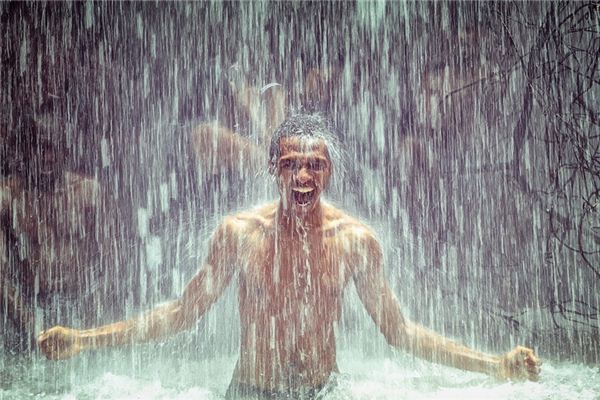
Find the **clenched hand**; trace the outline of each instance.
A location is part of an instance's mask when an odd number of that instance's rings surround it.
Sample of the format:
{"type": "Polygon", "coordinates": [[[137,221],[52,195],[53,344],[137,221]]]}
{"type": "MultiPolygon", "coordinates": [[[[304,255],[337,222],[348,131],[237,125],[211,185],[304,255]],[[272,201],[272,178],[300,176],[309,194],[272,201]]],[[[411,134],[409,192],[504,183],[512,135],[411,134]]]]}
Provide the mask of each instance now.
{"type": "Polygon", "coordinates": [[[60,360],[72,357],[73,356],[84,350],[77,330],[72,329],[59,326],[56,326],[46,331],[44,331],[37,337],[37,342],[42,351],[47,358],[53,360],[60,360]]]}
{"type": "Polygon", "coordinates": [[[504,379],[519,380],[527,380],[537,381],[539,377],[541,362],[530,348],[518,346],[515,349],[501,357],[498,373],[499,377],[504,379]]]}

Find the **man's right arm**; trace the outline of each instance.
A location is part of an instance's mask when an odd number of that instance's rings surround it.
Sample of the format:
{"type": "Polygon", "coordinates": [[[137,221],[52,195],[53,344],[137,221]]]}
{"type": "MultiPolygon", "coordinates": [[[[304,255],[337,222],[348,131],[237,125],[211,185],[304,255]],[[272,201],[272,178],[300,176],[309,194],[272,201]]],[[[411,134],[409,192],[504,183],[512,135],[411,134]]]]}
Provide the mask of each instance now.
{"type": "Polygon", "coordinates": [[[160,339],[192,327],[196,320],[205,313],[218,298],[230,282],[234,272],[235,258],[238,253],[238,228],[236,218],[230,217],[217,229],[212,238],[206,263],[200,271],[191,279],[180,298],[158,307],[151,311],[136,318],[111,324],[101,327],[83,330],[76,330],[57,326],[40,334],[37,341],[45,355],[51,359],[62,359],[70,357],[84,350],[110,346],[117,346],[160,339]]]}

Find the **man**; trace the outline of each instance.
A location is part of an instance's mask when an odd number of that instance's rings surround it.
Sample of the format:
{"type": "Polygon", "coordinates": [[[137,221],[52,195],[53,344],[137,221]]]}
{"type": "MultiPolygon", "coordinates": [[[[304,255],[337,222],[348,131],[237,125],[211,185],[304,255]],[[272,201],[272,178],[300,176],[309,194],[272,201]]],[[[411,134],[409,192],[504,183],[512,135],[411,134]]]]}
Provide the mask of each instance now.
{"type": "Polygon", "coordinates": [[[321,195],[334,171],[330,155],[332,137],[323,119],[318,116],[296,115],[287,119],[274,134],[271,141],[269,171],[276,177],[281,199],[251,211],[228,217],[216,230],[211,240],[205,264],[187,286],[182,297],[135,319],[119,322],[99,328],[83,330],[55,327],[41,334],[37,340],[42,350],[49,359],[64,359],[85,350],[105,346],[113,346],[159,339],[191,327],[198,318],[206,312],[236,276],[238,284],[241,333],[240,355],[228,393],[227,398],[314,398],[337,369],[334,324],[339,319],[344,288],[353,280],[364,306],[389,343],[428,360],[504,378],[538,378],[539,364],[532,350],[520,347],[501,357],[480,353],[446,339],[404,318],[397,300],[385,279],[382,263],[382,249],[373,232],[362,223],[322,200],[321,195]]]}

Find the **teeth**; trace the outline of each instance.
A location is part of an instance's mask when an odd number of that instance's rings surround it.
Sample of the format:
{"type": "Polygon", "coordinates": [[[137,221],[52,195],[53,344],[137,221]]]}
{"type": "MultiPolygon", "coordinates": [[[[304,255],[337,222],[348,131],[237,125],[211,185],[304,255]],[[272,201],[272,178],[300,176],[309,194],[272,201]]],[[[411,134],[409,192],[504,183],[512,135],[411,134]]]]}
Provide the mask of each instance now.
{"type": "Polygon", "coordinates": [[[302,193],[306,193],[311,192],[315,189],[311,188],[293,188],[292,190],[296,192],[302,193]]]}

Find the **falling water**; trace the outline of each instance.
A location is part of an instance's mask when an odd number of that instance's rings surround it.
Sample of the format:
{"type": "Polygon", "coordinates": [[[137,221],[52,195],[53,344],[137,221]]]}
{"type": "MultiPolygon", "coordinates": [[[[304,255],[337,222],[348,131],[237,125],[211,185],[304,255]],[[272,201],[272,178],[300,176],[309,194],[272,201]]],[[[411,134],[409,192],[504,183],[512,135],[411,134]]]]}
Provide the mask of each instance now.
{"type": "Polygon", "coordinates": [[[0,399],[210,399],[223,397],[236,362],[239,342],[238,310],[234,283],[192,330],[158,343],[89,352],[63,362],[46,361],[32,342],[38,332],[55,324],[80,328],[132,317],[180,294],[204,258],[208,236],[225,215],[277,198],[277,189],[267,170],[268,139],[284,111],[321,112],[332,121],[341,142],[327,199],[373,227],[384,247],[386,273],[407,317],[472,347],[500,355],[519,343],[534,348],[544,361],[540,382],[511,383],[428,363],[392,349],[371,322],[353,288],[348,288],[337,333],[339,376],[329,399],[566,398],[594,399],[600,394],[600,160],[599,97],[600,9],[595,2],[559,3],[418,3],[358,2],[48,3],[0,3],[2,224],[0,339],[0,399]],[[246,150],[228,147],[206,133],[218,131],[235,138],[246,150]],[[22,299],[28,311],[20,322],[8,297],[22,299]],[[61,173],[56,183],[43,172],[49,162],[61,173]]]}

